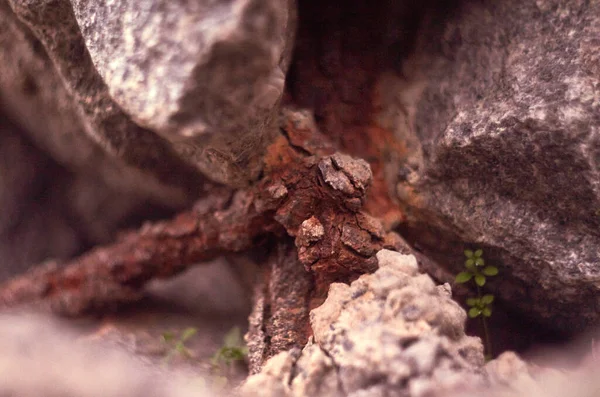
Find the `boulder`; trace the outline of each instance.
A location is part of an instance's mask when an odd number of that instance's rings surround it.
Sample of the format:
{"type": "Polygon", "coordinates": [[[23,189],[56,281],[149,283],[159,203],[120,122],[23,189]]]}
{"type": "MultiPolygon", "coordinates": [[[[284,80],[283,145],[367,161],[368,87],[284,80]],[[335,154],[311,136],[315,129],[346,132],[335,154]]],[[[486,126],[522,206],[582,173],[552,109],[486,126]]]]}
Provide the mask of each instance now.
{"type": "MultiPolygon", "coordinates": [[[[0,218],[0,259],[2,263],[0,279],[5,279],[36,263],[49,258],[66,259],[93,245],[112,241],[116,229],[137,224],[140,218],[154,218],[165,215],[190,203],[193,189],[181,185],[161,183],[147,170],[131,166],[112,155],[87,133],[90,126],[54,66],[42,44],[16,16],[6,1],[0,2],[0,46],[2,53],[0,68],[0,169],[2,176],[0,183],[0,203],[2,207],[0,218]]],[[[202,180],[195,175],[193,181],[202,180]]]]}
{"type": "Polygon", "coordinates": [[[17,15],[41,42],[83,115],[87,132],[110,153],[119,157],[132,167],[142,169],[162,183],[190,189],[201,186],[194,169],[219,182],[239,183],[259,173],[260,153],[273,129],[290,57],[294,28],[294,3],[283,5],[273,0],[207,2],[123,1],[106,3],[60,0],[37,2],[11,0],[10,4],[17,15]]]}
{"type": "Polygon", "coordinates": [[[177,1],[158,0],[97,2],[73,0],[72,5],[77,22],[94,66],[106,84],[113,100],[138,124],[162,134],[172,140],[209,134],[232,134],[239,129],[249,130],[267,123],[277,111],[276,105],[283,92],[285,74],[290,59],[292,42],[294,3],[271,0],[177,1]]]}
{"type": "MultiPolygon", "coordinates": [[[[65,110],[60,116],[44,111],[42,115],[50,114],[50,117],[61,118],[63,123],[71,121],[72,125],[67,132],[85,136],[111,157],[113,162],[135,174],[140,173],[146,186],[143,190],[152,189],[157,194],[168,195],[181,202],[188,194],[196,194],[201,190],[196,186],[202,186],[202,179],[194,169],[183,161],[166,142],[154,133],[135,124],[111,99],[105,84],[94,68],[76,23],[70,3],[66,1],[28,2],[10,1],[10,5],[18,18],[27,26],[20,24],[19,29],[25,28],[26,33],[20,35],[21,45],[13,49],[21,61],[30,58],[35,62],[23,71],[29,78],[29,85],[37,87],[36,94],[25,97],[18,95],[21,100],[19,108],[12,109],[10,115],[32,109],[33,104],[43,104],[52,101],[52,83],[60,82],[66,91],[59,89],[58,95],[49,109],[65,110]],[[44,65],[48,69],[43,73],[37,74],[33,73],[44,65]],[[54,69],[58,76],[48,78],[48,85],[45,80],[54,69]],[[19,53],[20,49],[25,51],[24,56],[19,53]]],[[[70,135],[60,132],[54,132],[53,127],[60,123],[52,122],[45,131],[49,141],[70,135]]],[[[80,140],[70,141],[66,140],[58,144],[72,151],[78,148],[74,145],[80,140]]],[[[19,69],[12,68],[9,74],[23,80],[19,69]]],[[[38,127],[43,128],[45,122],[38,122],[38,127]]],[[[7,96],[12,95],[7,86],[7,96]]],[[[91,166],[98,167],[99,163],[91,166]]]]}
{"type": "Polygon", "coordinates": [[[267,142],[283,90],[284,77],[290,59],[295,22],[295,4],[267,0],[207,2],[168,1],[116,2],[0,0],[0,108],[3,160],[0,169],[8,176],[0,181],[0,202],[5,206],[0,221],[0,257],[7,272],[0,279],[46,258],[66,259],[94,245],[110,241],[118,228],[133,226],[141,220],[164,216],[189,205],[212,185],[206,179],[233,184],[244,184],[259,171],[261,149],[267,142]]]}
{"type": "Polygon", "coordinates": [[[489,287],[498,297],[549,329],[568,332],[582,330],[600,320],[600,25],[600,2],[577,0],[508,1],[464,2],[445,25],[435,24],[435,28],[425,29],[417,51],[426,79],[426,86],[416,106],[411,141],[417,143],[408,165],[399,172],[397,190],[408,218],[403,228],[404,235],[429,256],[449,265],[449,270],[455,274],[463,269],[463,248],[484,248],[484,258],[500,267],[500,274],[489,287]]]}

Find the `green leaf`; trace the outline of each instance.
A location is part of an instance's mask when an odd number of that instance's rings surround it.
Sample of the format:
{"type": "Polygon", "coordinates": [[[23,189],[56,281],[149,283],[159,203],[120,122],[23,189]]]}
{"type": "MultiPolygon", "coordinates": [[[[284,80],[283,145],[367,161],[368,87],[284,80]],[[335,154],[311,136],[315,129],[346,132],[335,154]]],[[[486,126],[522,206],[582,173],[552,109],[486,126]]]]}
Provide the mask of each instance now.
{"type": "Polygon", "coordinates": [[[196,334],[198,331],[197,329],[193,327],[188,327],[190,328],[186,328],[182,334],[181,339],[181,341],[185,341],[187,340],[196,334]]]}
{"type": "Polygon", "coordinates": [[[458,283],[465,283],[469,281],[473,276],[473,273],[467,272],[460,272],[456,277],[455,281],[458,283]]]}
{"type": "Polygon", "coordinates": [[[467,259],[465,262],[465,267],[469,268],[473,268],[475,266],[475,262],[474,259],[470,258],[472,259],[467,259]]]}
{"type": "Polygon", "coordinates": [[[479,301],[479,299],[477,298],[467,298],[466,302],[468,306],[474,306],[478,305],[479,301]]]}
{"type": "Polygon", "coordinates": [[[483,250],[481,249],[479,249],[475,251],[474,254],[475,257],[481,257],[483,253],[483,250]]]}
{"type": "Polygon", "coordinates": [[[498,274],[499,272],[498,268],[494,266],[488,265],[490,266],[486,266],[481,272],[487,276],[494,276],[498,274]]]}
{"type": "Polygon", "coordinates": [[[491,304],[494,300],[494,296],[490,294],[487,294],[483,296],[481,300],[485,305],[487,305],[491,304]]]}
{"type": "Polygon", "coordinates": [[[231,351],[231,352],[230,356],[232,360],[239,361],[244,360],[245,356],[245,350],[242,348],[233,348],[231,351]]]}
{"type": "Polygon", "coordinates": [[[476,307],[472,307],[468,312],[468,314],[470,318],[474,318],[478,317],[481,314],[482,310],[476,307]]]}
{"type": "Polygon", "coordinates": [[[167,343],[173,341],[173,340],[175,336],[173,332],[167,331],[165,333],[164,331],[161,335],[163,342],[167,343]]]}
{"type": "Polygon", "coordinates": [[[229,347],[236,347],[242,345],[241,332],[239,327],[233,327],[224,337],[224,346],[229,347]]]}
{"type": "Polygon", "coordinates": [[[464,253],[467,258],[472,258],[473,256],[473,251],[471,250],[465,250],[464,253]]]}
{"type": "Polygon", "coordinates": [[[486,281],[486,277],[482,274],[476,274],[475,277],[475,282],[478,286],[482,287],[485,285],[486,281]]]}
{"type": "Polygon", "coordinates": [[[477,258],[475,261],[476,266],[483,266],[485,262],[483,258],[477,258]]]}
{"type": "Polygon", "coordinates": [[[491,308],[487,307],[485,307],[482,311],[483,316],[488,317],[490,317],[492,313],[492,312],[491,308]]]}

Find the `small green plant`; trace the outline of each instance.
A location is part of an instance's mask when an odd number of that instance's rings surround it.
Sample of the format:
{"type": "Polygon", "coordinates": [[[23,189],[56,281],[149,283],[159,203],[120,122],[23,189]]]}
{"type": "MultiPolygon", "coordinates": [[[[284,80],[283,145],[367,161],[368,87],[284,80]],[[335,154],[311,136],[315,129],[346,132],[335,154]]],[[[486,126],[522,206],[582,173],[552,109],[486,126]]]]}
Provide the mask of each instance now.
{"type": "Polygon", "coordinates": [[[227,368],[237,361],[244,361],[248,355],[248,350],[242,338],[241,332],[239,327],[233,327],[224,337],[223,344],[213,356],[211,361],[214,368],[219,368],[224,364],[227,368]]]}
{"type": "Polygon", "coordinates": [[[189,327],[184,330],[178,338],[176,338],[176,333],[169,331],[165,332],[161,335],[163,343],[167,344],[170,348],[164,360],[167,365],[175,356],[179,355],[188,358],[192,357],[191,351],[186,347],[185,343],[192,337],[196,334],[198,330],[193,327],[189,327]]]}
{"type": "Polygon", "coordinates": [[[480,317],[482,322],[487,353],[485,358],[490,359],[492,356],[492,351],[490,339],[490,335],[486,319],[492,315],[492,309],[491,305],[494,301],[494,296],[491,294],[482,295],[482,289],[485,285],[488,277],[496,276],[499,272],[497,267],[489,265],[485,265],[485,261],[482,256],[484,251],[478,248],[476,251],[468,250],[463,251],[466,257],[465,266],[466,270],[459,273],[456,277],[456,283],[466,283],[473,280],[477,289],[477,296],[467,298],[466,303],[470,307],[468,314],[470,318],[475,318],[480,317]]]}

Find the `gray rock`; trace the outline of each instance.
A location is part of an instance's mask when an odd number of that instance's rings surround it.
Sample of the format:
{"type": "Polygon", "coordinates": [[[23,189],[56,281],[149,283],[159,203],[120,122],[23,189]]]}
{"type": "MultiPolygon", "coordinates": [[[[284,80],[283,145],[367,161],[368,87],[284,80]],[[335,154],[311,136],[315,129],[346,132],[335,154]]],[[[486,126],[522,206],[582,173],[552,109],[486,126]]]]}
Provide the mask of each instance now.
{"type": "MultiPolygon", "coordinates": [[[[190,194],[197,194],[202,191],[203,180],[194,169],[183,161],[167,143],[153,132],[136,125],[129,118],[111,98],[104,82],[95,69],[80,33],[70,3],[66,0],[54,0],[34,2],[16,0],[9,2],[17,17],[25,23],[42,45],[31,43],[30,46],[37,45],[38,52],[46,52],[51,62],[47,65],[53,65],[72,100],[72,106],[77,112],[84,129],[78,129],[78,134],[85,133],[107,153],[133,171],[142,174],[147,185],[155,190],[181,199],[190,194]]],[[[69,150],[77,150],[77,147],[69,146],[69,150]]],[[[38,86],[43,87],[44,82],[40,80],[38,86]]],[[[76,117],[65,115],[67,119],[76,117]]]]}
{"type": "Polygon", "coordinates": [[[426,254],[454,266],[454,273],[461,271],[463,244],[484,248],[486,259],[500,267],[500,274],[490,286],[497,296],[552,329],[570,332],[580,330],[600,320],[600,169],[600,3],[577,0],[541,0],[536,1],[465,2],[450,23],[423,38],[419,56],[425,59],[428,83],[416,112],[416,128],[407,135],[416,139],[416,150],[398,185],[398,196],[403,201],[409,220],[405,228],[416,238],[426,254]],[[430,238],[432,229],[437,232],[436,238],[430,238]]]}
{"type": "Polygon", "coordinates": [[[89,127],[42,45],[26,26],[20,22],[5,0],[0,2],[0,48],[2,59],[0,66],[0,170],[2,176],[0,183],[0,259],[2,263],[0,274],[2,280],[23,270],[27,267],[48,258],[65,259],[92,245],[110,242],[117,228],[133,226],[138,218],[152,218],[189,204],[192,195],[180,186],[169,186],[158,182],[144,170],[129,166],[106,152],[86,131],[89,127]]]}
{"type": "Polygon", "coordinates": [[[291,1],[283,5],[273,0],[206,2],[205,3],[152,1],[141,2],[98,2],[55,0],[36,2],[12,0],[8,2],[16,14],[32,31],[27,40],[35,36],[42,44],[66,87],[75,109],[81,116],[82,131],[86,133],[108,153],[119,158],[131,168],[141,172],[162,191],[170,189],[184,196],[202,193],[201,172],[215,181],[234,184],[244,183],[260,171],[260,154],[276,127],[275,120],[290,57],[295,25],[295,6],[291,1]]]}
{"type": "Polygon", "coordinates": [[[262,372],[249,378],[241,391],[249,396],[422,396],[477,384],[483,381],[483,348],[479,339],[464,335],[465,312],[425,275],[417,275],[414,271],[415,259],[411,256],[383,251],[378,254],[384,266],[371,275],[364,275],[350,285],[332,284],[327,300],[311,312],[311,320],[314,336],[300,354],[295,351],[281,353],[267,362],[262,372]],[[387,295],[376,292],[386,289],[387,295]],[[385,289],[379,285],[385,281],[385,289]]]}
{"type": "Polygon", "coordinates": [[[188,206],[206,191],[206,177],[226,183],[244,183],[258,171],[261,148],[268,140],[270,121],[276,113],[283,88],[283,77],[290,59],[295,17],[294,3],[283,5],[271,0],[223,2],[109,2],[0,0],[0,106],[11,122],[1,122],[3,163],[0,168],[7,175],[0,183],[3,212],[0,216],[0,256],[5,271],[0,279],[46,258],[66,259],[93,245],[112,241],[118,227],[132,227],[132,220],[151,219],[188,206]],[[194,127],[201,122],[209,126],[201,137],[188,138],[202,131],[194,127]]]}
{"type": "Polygon", "coordinates": [[[94,65],[107,85],[112,98],[137,124],[163,134],[170,139],[192,137],[208,133],[232,134],[239,128],[247,129],[263,124],[272,116],[283,90],[285,74],[291,53],[291,35],[294,31],[294,4],[272,0],[176,1],[159,0],[96,2],[72,0],[73,7],[77,21],[94,65]]]}
{"type": "MultiPolygon", "coordinates": [[[[180,206],[187,202],[187,192],[181,192],[181,186],[166,186],[149,177],[147,169],[142,167],[129,167],[107,154],[106,147],[98,145],[97,136],[91,133],[91,128],[85,116],[81,113],[82,107],[76,102],[56,70],[43,45],[17,17],[13,12],[6,1],[2,0],[0,4],[0,46],[3,61],[0,65],[0,101],[5,115],[11,118],[34,145],[39,147],[60,165],[78,174],[94,174],[108,185],[122,193],[150,197],[180,206]]],[[[84,73],[85,62],[72,65],[78,75],[84,73]]],[[[89,85],[94,82],[90,78],[89,85]]]]}

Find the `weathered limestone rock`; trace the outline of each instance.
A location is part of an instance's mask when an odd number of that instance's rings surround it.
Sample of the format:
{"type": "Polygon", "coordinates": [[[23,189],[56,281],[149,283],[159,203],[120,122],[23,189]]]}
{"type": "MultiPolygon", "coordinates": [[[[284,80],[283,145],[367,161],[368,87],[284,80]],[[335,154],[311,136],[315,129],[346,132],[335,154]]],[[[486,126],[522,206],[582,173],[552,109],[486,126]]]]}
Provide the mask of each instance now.
{"type": "Polygon", "coordinates": [[[398,193],[409,217],[403,234],[414,240],[427,255],[453,265],[453,273],[462,267],[463,244],[484,248],[487,261],[499,265],[500,275],[490,286],[499,297],[551,329],[574,332],[600,320],[600,46],[600,3],[596,1],[540,0],[536,1],[466,2],[441,32],[423,38],[419,56],[428,59],[425,70],[429,81],[417,108],[415,132],[419,145],[412,160],[415,165],[401,171],[398,193]]]}
{"type": "MultiPolygon", "coordinates": [[[[59,164],[76,173],[93,173],[100,176],[110,186],[121,191],[154,198],[178,205],[185,203],[189,188],[182,192],[182,186],[174,182],[166,185],[150,177],[152,171],[147,167],[129,167],[106,153],[96,140],[97,136],[88,134],[90,126],[84,115],[80,112],[81,106],[74,99],[57,72],[43,45],[17,17],[12,11],[7,2],[3,0],[0,4],[0,47],[3,61],[0,65],[0,101],[4,113],[13,120],[35,145],[43,149],[59,164]]],[[[77,75],[84,74],[85,62],[72,65],[77,75]]],[[[192,182],[183,178],[183,182],[192,182]]],[[[92,84],[92,79],[86,83],[92,84]]],[[[177,167],[173,165],[175,172],[177,167]]]]}
{"type": "Polygon", "coordinates": [[[418,274],[416,258],[383,249],[377,255],[380,267],[374,274],[362,276],[350,285],[332,284],[328,297],[324,304],[311,312],[311,321],[314,337],[302,351],[293,350],[279,354],[267,362],[262,372],[249,378],[242,390],[248,396],[380,396],[386,395],[423,396],[477,384],[482,380],[483,348],[479,339],[464,335],[465,312],[448,295],[445,288],[436,287],[428,275],[418,274]]]}
{"type": "Polygon", "coordinates": [[[136,123],[159,133],[172,143],[179,154],[213,179],[223,182],[234,182],[255,176],[259,172],[260,153],[274,130],[280,97],[284,89],[285,74],[290,60],[295,24],[295,1],[245,0],[211,2],[165,1],[161,0],[137,1],[93,2],[74,0],[72,4],[78,24],[95,67],[107,85],[112,98],[136,123]]]}

